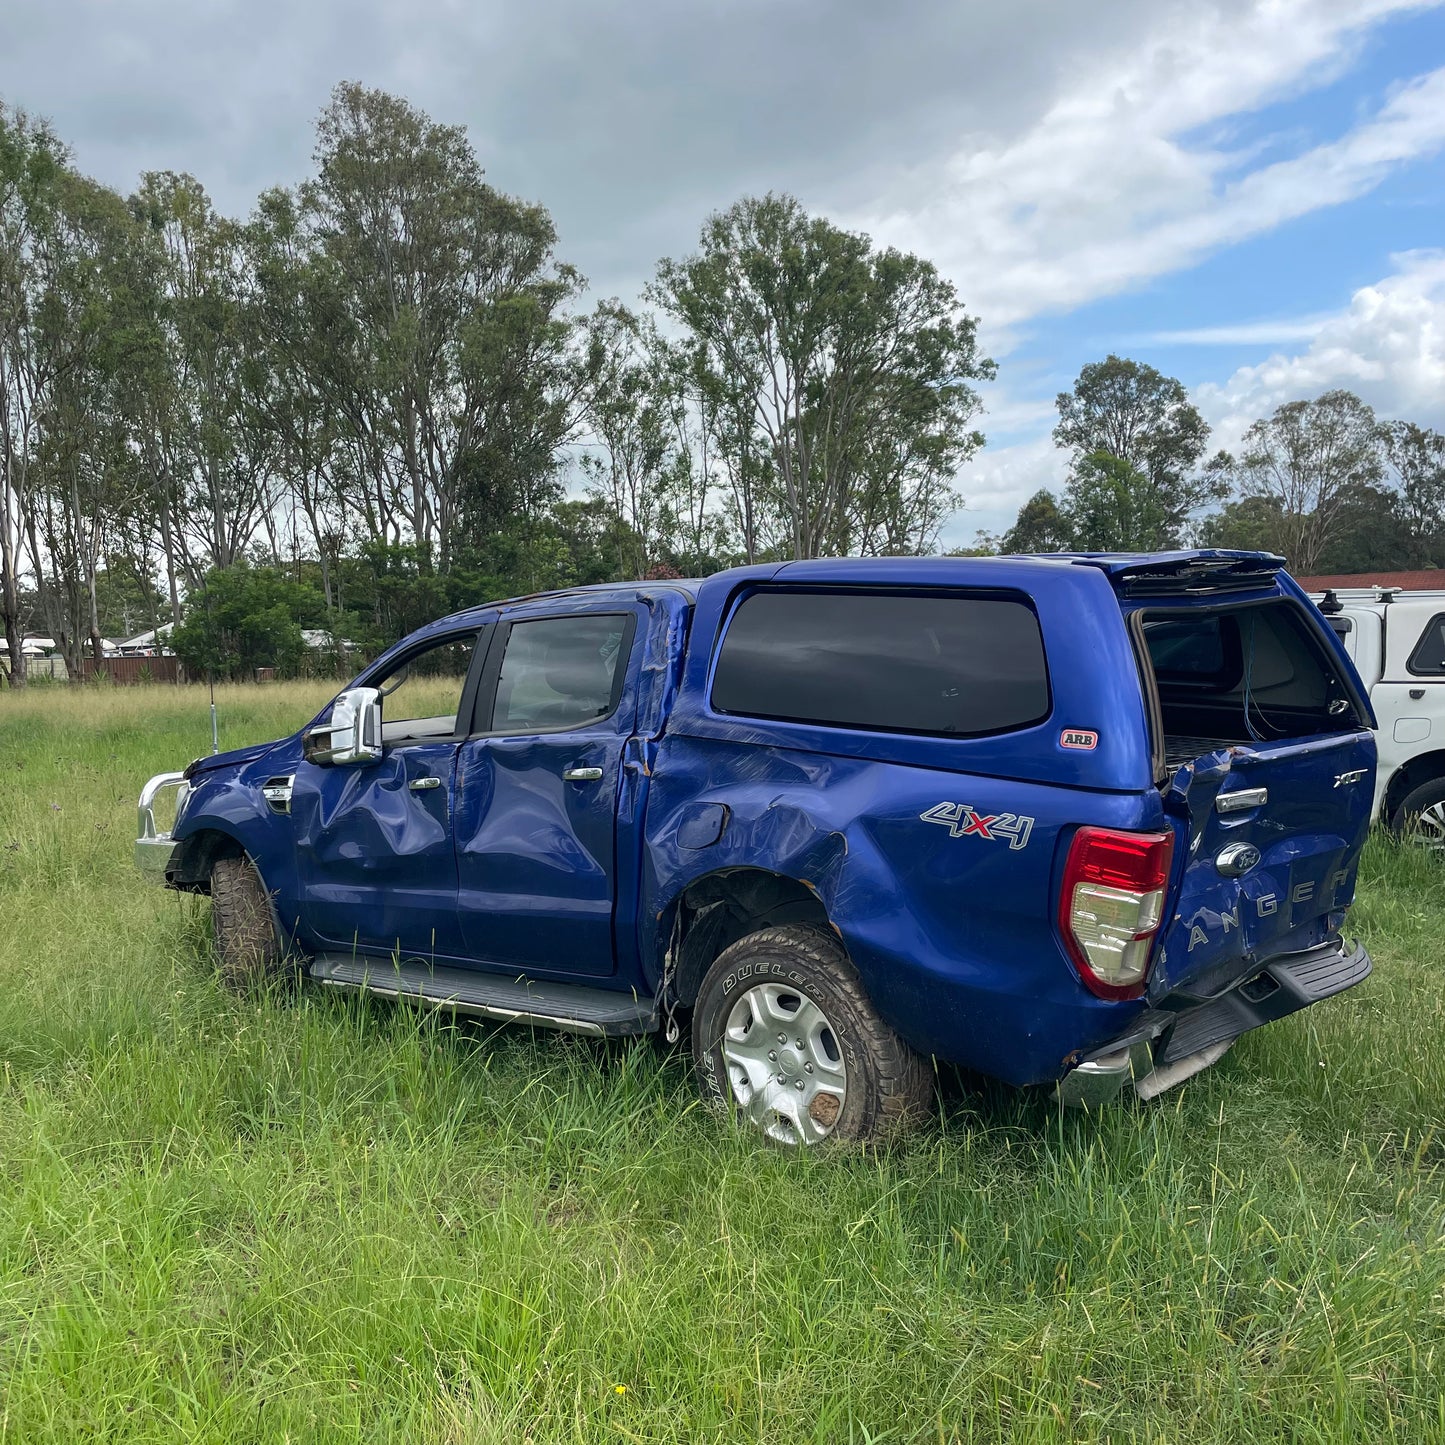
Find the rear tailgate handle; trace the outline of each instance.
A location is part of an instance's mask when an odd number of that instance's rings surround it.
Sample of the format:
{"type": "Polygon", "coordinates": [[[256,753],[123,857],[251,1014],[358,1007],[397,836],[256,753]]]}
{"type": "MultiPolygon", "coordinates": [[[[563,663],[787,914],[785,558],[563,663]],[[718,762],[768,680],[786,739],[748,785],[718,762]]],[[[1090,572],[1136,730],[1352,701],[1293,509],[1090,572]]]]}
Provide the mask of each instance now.
{"type": "Polygon", "coordinates": [[[1218,794],[1215,799],[1215,809],[1221,816],[1246,811],[1264,805],[1268,799],[1267,788],[1260,787],[1218,794]]]}

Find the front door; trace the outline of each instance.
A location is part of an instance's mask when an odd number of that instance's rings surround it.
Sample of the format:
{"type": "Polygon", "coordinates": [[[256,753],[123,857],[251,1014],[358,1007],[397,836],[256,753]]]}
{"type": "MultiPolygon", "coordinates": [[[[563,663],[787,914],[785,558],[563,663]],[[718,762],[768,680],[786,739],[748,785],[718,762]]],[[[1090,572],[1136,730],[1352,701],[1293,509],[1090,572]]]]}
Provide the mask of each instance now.
{"type": "Polygon", "coordinates": [[[303,917],[320,946],[452,960],[466,953],[458,916],[453,821],[461,716],[469,723],[480,658],[476,628],[423,646],[362,681],[383,691],[383,758],[369,765],[339,766],[300,762],[293,781],[291,808],[303,917]]]}
{"type": "Polygon", "coordinates": [[[477,961],[518,973],[600,976],[614,972],[615,832],[623,749],[631,733],[635,700],[626,694],[625,679],[635,619],[632,613],[578,614],[514,620],[496,641],[481,689],[479,735],[462,743],[458,761],[455,833],[461,927],[469,952],[477,961]]]}

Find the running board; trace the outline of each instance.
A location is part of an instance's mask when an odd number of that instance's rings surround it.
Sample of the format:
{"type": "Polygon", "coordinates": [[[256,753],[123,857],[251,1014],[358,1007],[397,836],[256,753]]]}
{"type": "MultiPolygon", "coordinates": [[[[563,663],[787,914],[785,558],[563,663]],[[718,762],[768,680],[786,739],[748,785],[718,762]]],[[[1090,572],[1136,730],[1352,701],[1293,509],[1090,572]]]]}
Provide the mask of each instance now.
{"type": "Polygon", "coordinates": [[[616,991],[523,979],[462,969],[438,967],[416,960],[397,965],[393,960],[324,953],[314,959],[308,972],[323,985],[389,997],[410,998],[470,1015],[595,1036],[625,1036],[656,1031],[659,1019],[653,1002],[616,991]]]}

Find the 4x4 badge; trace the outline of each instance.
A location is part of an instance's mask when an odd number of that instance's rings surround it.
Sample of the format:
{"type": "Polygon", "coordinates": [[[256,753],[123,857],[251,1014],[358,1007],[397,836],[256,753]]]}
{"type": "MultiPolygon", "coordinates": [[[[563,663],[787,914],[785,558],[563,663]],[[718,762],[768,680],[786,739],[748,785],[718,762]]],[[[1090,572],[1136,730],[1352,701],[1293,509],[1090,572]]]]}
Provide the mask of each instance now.
{"type": "Polygon", "coordinates": [[[941,801],[920,815],[920,820],[948,827],[952,837],[976,836],[986,840],[1007,839],[1011,850],[1020,850],[1026,846],[1035,821],[1033,817],[1008,813],[981,815],[971,805],[941,801]]]}

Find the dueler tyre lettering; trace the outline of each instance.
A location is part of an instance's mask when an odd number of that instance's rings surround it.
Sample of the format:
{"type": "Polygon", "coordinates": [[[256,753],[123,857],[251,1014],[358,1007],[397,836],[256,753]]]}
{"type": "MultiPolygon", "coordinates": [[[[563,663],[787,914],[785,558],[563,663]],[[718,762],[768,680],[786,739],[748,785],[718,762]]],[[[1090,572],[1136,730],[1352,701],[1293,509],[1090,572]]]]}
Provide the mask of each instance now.
{"type": "Polygon", "coordinates": [[[218,971],[225,985],[237,991],[293,982],[295,975],[278,941],[269,898],[253,863],[244,856],[218,859],[211,872],[211,888],[214,942],[218,971]]]}
{"type": "Polygon", "coordinates": [[[878,1016],[844,950],[832,935],[815,928],[793,926],[761,930],[738,941],[720,954],[704,977],[693,1013],[693,1050],[703,1099],[787,1145],[811,1145],[827,1139],[873,1140],[886,1137],[922,1117],[932,1093],[932,1069],[878,1016]]]}

